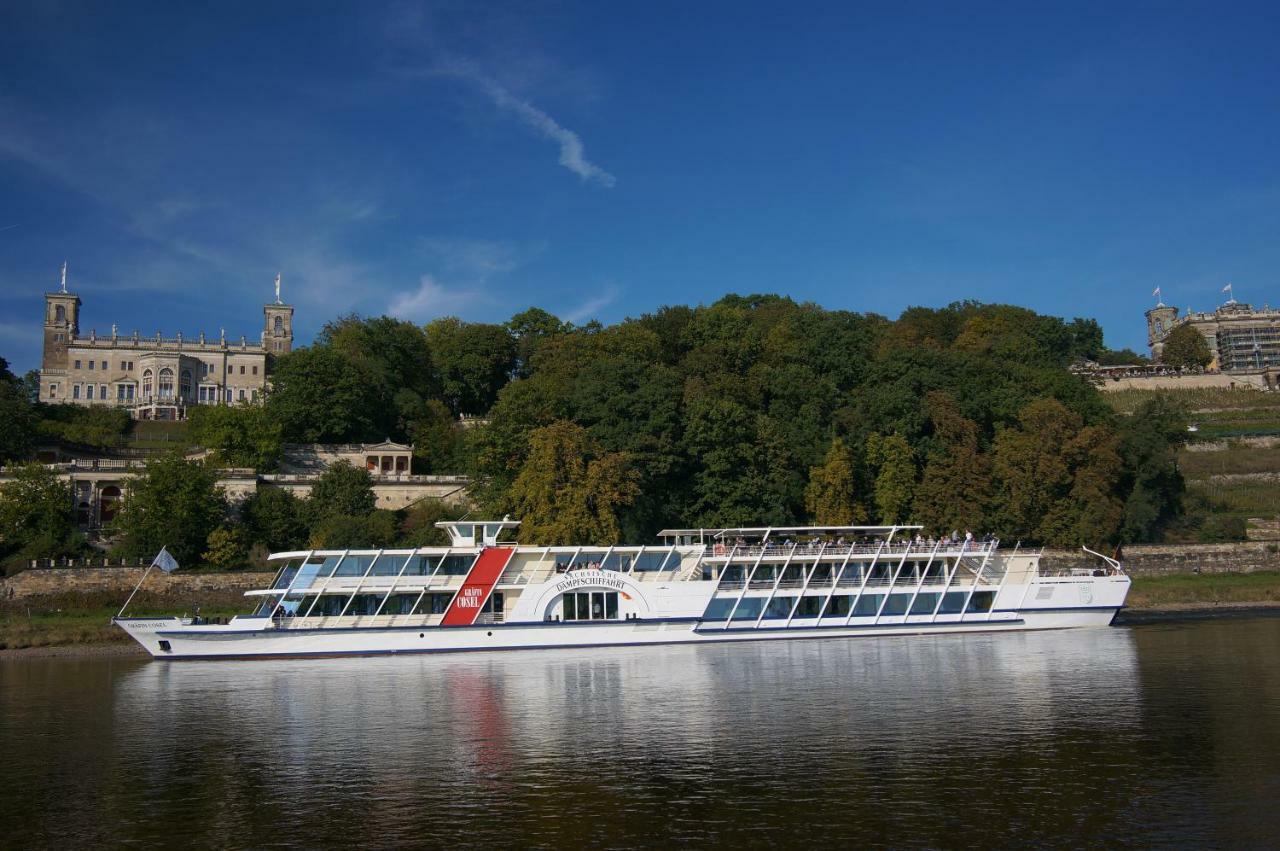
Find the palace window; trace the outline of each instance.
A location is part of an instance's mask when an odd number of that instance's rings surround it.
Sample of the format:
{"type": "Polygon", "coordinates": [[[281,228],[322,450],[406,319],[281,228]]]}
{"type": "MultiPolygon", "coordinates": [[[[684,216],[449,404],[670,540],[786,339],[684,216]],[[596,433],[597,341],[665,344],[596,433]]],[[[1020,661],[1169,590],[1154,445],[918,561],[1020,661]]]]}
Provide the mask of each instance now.
{"type": "Polygon", "coordinates": [[[191,372],[188,368],[181,371],[181,394],[183,398],[187,399],[191,398],[193,385],[191,372]]]}
{"type": "Polygon", "coordinates": [[[57,383],[51,383],[49,386],[49,398],[56,398],[58,386],[57,383]]]}
{"type": "Polygon", "coordinates": [[[58,304],[55,308],[55,321],[60,323],[66,321],[66,312],[64,306],[58,304]]]}
{"type": "Polygon", "coordinates": [[[225,392],[225,400],[228,404],[233,401],[233,393],[232,389],[228,388],[225,392]]]}
{"type": "Polygon", "coordinates": [[[245,401],[246,396],[245,391],[242,387],[238,393],[238,397],[241,402],[245,401]]]}
{"type": "Polygon", "coordinates": [[[99,385],[99,398],[103,400],[108,400],[108,386],[104,384],[99,385]]]}
{"type": "Polygon", "coordinates": [[[78,385],[73,385],[72,392],[72,398],[77,400],[81,398],[81,385],[77,384],[78,385]]]}
{"type": "Polygon", "coordinates": [[[109,369],[108,361],[104,360],[101,363],[101,368],[104,372],[105,371],[109,369]]]}
{"type": "Polygon", "coordinates": [[[79,369],[81,369],[81,361],[78,359],[74,361],[74,368],[78,370],[79,369]]]}
{"type": "Polygon", "coordinates": [[[239,370],[239,374],[244,375],[246,370],[244,365],[240,365],[239,370]]]}
{"type": "Polygon", "coordinates": [[[562,619],[567,621],[618,619],[618,592],[606,592],[594,591],[590,592],[566,593],[563,597],[563,612],[562,619]]]}
{"type": "Polygon", "coordinates": [[[86,387],[86,400],[94,400],[95,389],[94,385],[90,384],[86,387]]]}
{"type": "Polygon", "coordinates": [[[170,368],[166,367],[160,370],[158,384],[158,395],[164,398],[171,398],[174,393],[173,371],[170,368]]]}
{"type": "Polygon", "coordinates": [[[258,367],[259,366],[255,365],[252,368],[252,374],[257,376],[258,372],[258,367]]]}
{"type": "Polygon", "coordinates": [[[275,334],[280,336],[283,332],[283,318],[279,316],[274,317],[273,329],[275,334]]]}
{"type": "Polygon", "coordinates": [[[91,359],[88,362],[88,369],[90,370],[94,370],[95,366],[95,361],[91,359]]]}

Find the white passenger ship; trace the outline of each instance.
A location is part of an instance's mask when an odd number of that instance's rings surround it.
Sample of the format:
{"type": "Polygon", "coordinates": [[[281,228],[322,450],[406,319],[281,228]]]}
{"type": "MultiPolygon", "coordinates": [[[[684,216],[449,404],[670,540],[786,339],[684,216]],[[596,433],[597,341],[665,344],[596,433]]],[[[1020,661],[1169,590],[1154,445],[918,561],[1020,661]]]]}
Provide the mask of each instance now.
{"type": "Polygon", "coordinates": [[[994,631],[1106,626],[1123,606],[1130,582],[1116,561],[1097,554],[1097,569],[1044,573],[1037,552],[1000,552],[997,540],[923,539],[917,526],[791,527],[663,530],[659,546],[523,546],[501,540],[519,521],[439,522],[452,539],[449,547],[372,550],[315,550],[273,554],[280,567],[271,588],[246,592],[260,601],[255,613],[219,623],[197,618],[116,618],[116,622],[155,657],[174,659],[348,655],[994,631]]]}

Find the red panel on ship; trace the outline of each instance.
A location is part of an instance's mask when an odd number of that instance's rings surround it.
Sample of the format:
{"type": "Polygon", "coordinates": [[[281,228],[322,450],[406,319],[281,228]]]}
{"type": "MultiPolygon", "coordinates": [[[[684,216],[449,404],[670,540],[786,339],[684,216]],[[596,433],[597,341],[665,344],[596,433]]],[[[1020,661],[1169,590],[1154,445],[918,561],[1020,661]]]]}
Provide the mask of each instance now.
{"type": "Polygon", "coordinates": [[[514,548],[502,547],[490,547],[483,550],[443,618],[441,625],[446,626],[471,625],[476,619],[492,590],[514,553],[514,548]]]}

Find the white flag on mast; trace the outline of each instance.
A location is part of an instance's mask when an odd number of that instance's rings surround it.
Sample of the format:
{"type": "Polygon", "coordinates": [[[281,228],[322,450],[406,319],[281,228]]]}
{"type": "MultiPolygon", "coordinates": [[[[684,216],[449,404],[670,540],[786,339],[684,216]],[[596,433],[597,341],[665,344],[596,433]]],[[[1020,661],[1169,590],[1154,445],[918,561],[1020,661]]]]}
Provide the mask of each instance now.
{"type": "Polygon", "coordinates": [[[1232,284],[1228,283],[1223,287],[1222,292],[1230,293],[1232,290],[1232,284]]]}
{"type": "Polygon", "coordinates": [[[1157,297],[1161,295],[1161,287],[1157,287],[1152,291],[1152,296],[1157,297]]]}
{"type": "Polygon", "coordinates": [[[167,547],[162,547],[161,551],[157,554],[152,564],[167,573],[171,573],[179,568],[178,562],[167,551],[167,547]]]}

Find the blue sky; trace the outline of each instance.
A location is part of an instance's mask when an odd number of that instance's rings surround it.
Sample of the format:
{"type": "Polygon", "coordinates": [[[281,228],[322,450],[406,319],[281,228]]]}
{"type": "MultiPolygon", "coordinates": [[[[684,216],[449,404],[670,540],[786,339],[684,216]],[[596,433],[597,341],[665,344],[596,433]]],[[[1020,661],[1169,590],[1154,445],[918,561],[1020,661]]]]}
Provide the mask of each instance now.
{"type": "Polygon", "coordinates": [[[9,2],[0,11],[0,351],[19,371],[38,366],[41,298],[68,259],[71,288],[85,299],[82,329],[255,335],[277,270],[304,338],[342,312],[500,321],[532,303],[575,321],[613,321],[670,303],[711,302],[726,292],[779,292],[835,308],[887,313],[964,298],[1019,303],[1050,314],[1097,316],[1113,346],[1144,346],[1142,315],[1159,285],[1168,303],[1210,310],[1228,280],[1241,301],[1280,303],[1279,4],[946,4],[554,3],[228,4],[9,2]]]}

